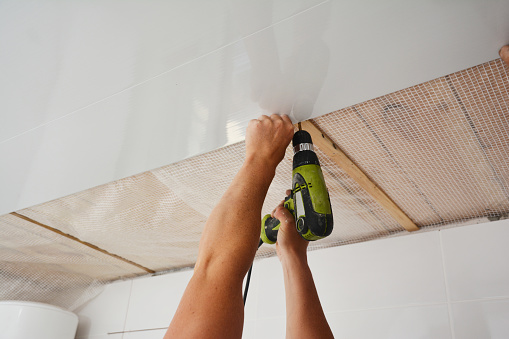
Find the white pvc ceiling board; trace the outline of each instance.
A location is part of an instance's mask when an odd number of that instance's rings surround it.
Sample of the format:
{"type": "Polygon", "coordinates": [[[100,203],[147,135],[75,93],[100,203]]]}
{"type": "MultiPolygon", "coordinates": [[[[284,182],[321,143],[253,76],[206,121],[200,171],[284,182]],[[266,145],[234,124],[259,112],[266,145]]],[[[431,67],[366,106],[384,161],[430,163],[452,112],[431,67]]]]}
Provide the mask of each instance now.
{"type": "Polygon", "coordinates": [[[265,2],[249,1],[240,6],[228,0],[183,2],[177,1],[122,1],[118,0],[61,2],[16,0],[0,2],[0,42],[3,52],[0,57],[3,72],[0,84],[4,97],[0,104],[1,111],[12,113],[7,121],[0,126],[0,142],[75,111],[216,50],[318,4],[320,0],[278,0],[265,2]],[[249,11],[239,26],[236,22],[237,12],[249,11]]]}
{"type": "Polygon", "coordinates": [[[2,122],[0,150],[0,214],[4,214],[177,161],[243,140],[247,122],[263,112],[293,113],[294,120],[304,120],[497,58],[498,49],[509,40],[509,1],[474,1],[426,2],[394,0],[345,2],[341,1],[286,1],[250,2],[245,6],[233,7],[229,1],[214,2],[214,6],[193,3],[135,2],[128,5],[116,0],[93,5],[73,2],[64,6],[49,2],[5,2],[1,4],[0,36],[2,47],[0,62],[3,78],[0,83],[2,122]]]}

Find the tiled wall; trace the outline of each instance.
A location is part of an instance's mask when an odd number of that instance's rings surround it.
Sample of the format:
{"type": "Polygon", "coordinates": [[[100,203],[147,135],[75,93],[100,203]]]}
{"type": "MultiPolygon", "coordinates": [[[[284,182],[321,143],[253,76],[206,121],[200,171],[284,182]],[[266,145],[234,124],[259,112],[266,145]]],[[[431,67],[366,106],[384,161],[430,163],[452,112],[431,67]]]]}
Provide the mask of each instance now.
{"type": "MultiPolygon", "coordinates": [[[[309,252],[309,261],[325,313],[336,338],[434,338],[480,339],[485,338],[509,338],[509,220],[399,237],[309,252]]],[[[103,293],[79,310],[80,322],[77,339],[142,339],[162,338],[193,271],[184,271],[166,275],[110,284],[103,293]]],[[[285,304],[282,271],[277,257],[255,261],[245,316],[244,338],[285,338],[285,304]],[[261,292],[271,291],[270,296],[261,292]]]]}

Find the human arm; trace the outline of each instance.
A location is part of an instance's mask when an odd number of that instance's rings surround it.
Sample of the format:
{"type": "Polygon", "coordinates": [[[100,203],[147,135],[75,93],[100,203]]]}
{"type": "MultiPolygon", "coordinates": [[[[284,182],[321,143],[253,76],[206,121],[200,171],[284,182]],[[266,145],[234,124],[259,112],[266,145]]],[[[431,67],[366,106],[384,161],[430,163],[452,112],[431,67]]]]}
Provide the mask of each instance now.
{"type": "Polygon", "coordinates": [[[167,332],[164,338],[240,338],[242,334],[243,318],[242,281],[254,258],[260,234],[261,210],[268,188],[274,176],[276,167],[283,158],[286,149],[293,135],[293,125],[287,116],[272,115],[271,117],[264,116],[250,122],[246,134],[246,155],[244,163],[218,204],[213,210],[205,225],[200,242],[198,256],[193,275],[185,291],[178,308],[167,332]]]}
{"type": "Polygon", "coordinates": [[[282,264],[285,288],[286,300],[286,312],[287,316],[286,327],[286,339],[297,339],[301,338],[310,339],[316,338],[321,339],[333,338],[332,332],[328,324],[321,306],[317,292],[310,269],[307,262],[307,249],[309,242],[301,237],[296,230],[294,218],[289,211],[280,204],[274,211],[272,215],[281,221],[281,225],[278,234],[278,239],[276,243],[276,248],[278,256],[282,264]]]}

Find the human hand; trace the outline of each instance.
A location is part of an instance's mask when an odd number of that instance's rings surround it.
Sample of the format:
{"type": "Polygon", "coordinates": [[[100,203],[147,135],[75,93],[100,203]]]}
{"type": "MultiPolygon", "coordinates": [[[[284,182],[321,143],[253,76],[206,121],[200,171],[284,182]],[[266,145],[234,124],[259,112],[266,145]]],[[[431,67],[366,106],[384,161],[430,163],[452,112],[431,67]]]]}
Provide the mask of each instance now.
{"type": "Polygon", "coordinates": [[[505,63],[508,67],[509,65],[509,45],[505,45],[499,50],[499,54],[501,58],[505,63]]]}
{"type": "Polygon", "coordinates": [[[294,129],[290,118],[286,115],[280,115],[273,114],[270,117],[263,115],[256,119],[250,121],[246,133],[246,159],[252,160],[257,159],[269,166],[276,167],[283,158],[287,147],[293,136],[294,129]]]}
{"type": "MultiPolygon", "coordinates": [[[[278,232],[276,246],[277,255],[283,264],[290,259],[301,259],[306,260],[307,256],[307,249],[309,242],[301,237],[296,228],[295,220],[292,214],[284,206],[284,200],[273,210],[271,216],[276,218],[280,221],[281,225],[278,232]]],[[[289,195],[292,191],[287,190],[285,195],[289,195]]]]}

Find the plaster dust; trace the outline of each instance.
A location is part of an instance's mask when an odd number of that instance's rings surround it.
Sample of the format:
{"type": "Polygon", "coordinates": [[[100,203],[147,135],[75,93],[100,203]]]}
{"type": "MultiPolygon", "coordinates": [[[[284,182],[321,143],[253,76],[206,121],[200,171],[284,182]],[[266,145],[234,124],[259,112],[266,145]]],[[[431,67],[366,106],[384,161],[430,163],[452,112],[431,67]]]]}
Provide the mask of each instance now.
{"type": "MultiPolygon", "coordinates": [[[[314,123],[324,132],[424,231],[476,218],[497,218],[509,213],[509,69],[499,59],[463,71],[315,118],[314,123]]],[[[243,162],[244,146],[242,142],[186,160],[22,210],[16,212],[157,272],[193,266],[196,260],[199,239],[205,221],[243,162]]],[[[67,239],[12,215],[5,215],[0,218],[1,283],[0,299],[22,299],[47,302],[71,309],[93,296],[98,286],[106,282],[146,274],[143,270],[67,239]]],[[[331,237],[310,244],[310,250],[348,244],[401,234],[406,231],[375,201],[322,152],[317,149],[333,207],[335,227],[331,237]]],[[[292,151],[289,147],[270,187],[262,212],[268,214],[280,200],[291,183],[292,151]]],[[[261,246],[257,258],[275,255],[274,246],[261,246]]]]}

